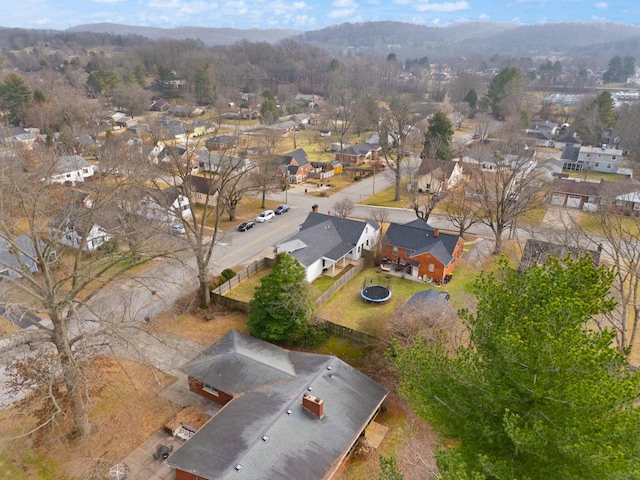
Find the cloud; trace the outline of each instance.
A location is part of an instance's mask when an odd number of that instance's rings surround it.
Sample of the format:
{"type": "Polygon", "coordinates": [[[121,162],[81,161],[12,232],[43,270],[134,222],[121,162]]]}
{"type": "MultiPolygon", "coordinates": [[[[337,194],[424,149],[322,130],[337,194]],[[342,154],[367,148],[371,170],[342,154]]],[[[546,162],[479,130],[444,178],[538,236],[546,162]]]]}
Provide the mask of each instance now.
{"type": "Polygon", "coordinates": [[[91,0],[92,3],[103,4],[114,4],[121,3],[125,0],[91,0]]]}
{"type": "Polygon", "coordinates": [[[337,7],[328,14],[328,18],[340,18],[347,17],[353,15],[358,7],[358,4],[353,0],[334,0],[332,4],[333,7],[337,7]]]}
{"type": "Polygon", "coordinates": [[[607,2],[598,2],[594,4],[594,6],[596,9],[600,9],[602,10],[607,9],[609,5],[608,4],[607,2]]]}
{"type": "Polygon", "coordinates": [[[50,24],[52,21],[50,18],[46,17],[44,18],[42,18],[35,20],[35,24],[40,25],[50,24]]]}
{"type": "Polygon", "coordinates": [[[479,20],[489,20],[490,18],[489,14],[483,13],[478,16],[479,20]]]}
{"type": "Polygon", "coordinates": [[[468,2],[465,0],[451,2],[435,3],[430,3],[430,0],[394,0],[394,3],[401,5],[411,5],[416,10],[420,12],[453,12],[462,10],[466,10],[471,8],[468,2]]]}

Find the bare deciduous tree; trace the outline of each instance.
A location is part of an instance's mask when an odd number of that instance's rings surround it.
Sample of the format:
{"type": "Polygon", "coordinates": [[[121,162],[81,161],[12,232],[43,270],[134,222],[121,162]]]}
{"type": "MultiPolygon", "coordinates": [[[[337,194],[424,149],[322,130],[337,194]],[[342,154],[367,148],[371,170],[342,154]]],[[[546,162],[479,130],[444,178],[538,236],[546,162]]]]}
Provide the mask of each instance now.
{"type": "MultiPolygon", "coordinates": [[[[100,310],[94,302],[109,287],[142,262],[163,255],[151,241],[140,245],[135,256],[129,249],[117,247],[117,227],[109,242],[104,243],[110,230],[104,223],[117,223],[117,209],[127,194],[126,184],[134,180],[108,176],[98,176],[77,189],[54,182],[52,175],[56,174],[60,159],[43,154],[29,169],[24,169],[21,156],[5,158],[0,163],[0,239],[7,253],[0,261],[0,267],[6,272],[1,302],[7,309],[15,308],[22,311],[34,311],[48,320],[42,322],[35,315],[25,315],[24,319],[34,327],[4,336],[1,351],[6,352],[30,344],[43,344],[56,360],[52,373],[61,376],[63,389],[47,389],[46,401],[55,407],[50,411],[54,416],[68,405],[72,420],[74,437],[83,437],[88,431],[88,423],[83,362],[89,350],[106,331],[112,332],[127,320],[100,310]]],[[[50,385],[55,380],[50,376],[50,385]]]]}
{"type": "Polygon", "coordinates": [[[462,183],[453,188],[448,191],[443,203],[444,210],[448,220],[458,229],[458,233],[462,238],[473,225],[479,221],[477,214],[477,206],[473,201],[471,196],[467,195],[469,179],[465,178],[462,183]]]}
{"type": "Polygon", "coordinates": [[[342,218],[347,218],[352,211],[354,207],[354,202],[347,198],[342,198],[333,204],[333,209],[336,215],[342,218]]]}
{"type": "Polygon", "coordinates": [[[502,252],[502,237],[509,227],[514,228],[518,217],[540,206],[544,200],[543,189],[543,176],[536,163],[526,149],[513,149],[511,154],[504,154],[500,152],[492,152],[490,160],[473,169],[468,187],[467,195],[471,195],[478,207],[477,212],[479,220],[492,230],[495,238],[494,255],[502,252]]]}
{"type": "Polygon", "coordinates": [[[387,165],[394,175],[395,181],[395,188],[394,201],[399,201],[401,197],[401,187],[402,177],[405,173],[406,166],[410,159],[412,150],[420,140],[422,136],[414,125],[416,121],[416,116],[413,107],[414,103],[408,95],[398,95],[391,98],[387,106],[381,108],[381,117],[378,126],[379,141],[382,148],[382,155],[387,165]]]}

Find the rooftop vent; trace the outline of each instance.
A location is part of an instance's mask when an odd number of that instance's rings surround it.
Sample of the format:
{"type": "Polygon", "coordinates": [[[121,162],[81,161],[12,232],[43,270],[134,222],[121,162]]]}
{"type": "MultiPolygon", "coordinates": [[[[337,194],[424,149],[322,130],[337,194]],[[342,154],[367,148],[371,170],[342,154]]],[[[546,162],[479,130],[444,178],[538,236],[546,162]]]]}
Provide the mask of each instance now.
{"type": "Polygon", "coordinates": [[[235,470],[239,472],[243,469],[243,466],[239,464],[238,463],[235,467],[235,470]]]}
{"type": "Polygon", "coordinates": [[[269,441],[269,437],[266,435],[265,434],[262,438],[263,441],[265,442],[269,441]]]}
{"type": "Polygon", "coordinates": [[[294,412],[290,409],[289,409],[286,411],[287,415],[290,415],[294,412]]]}
{"type": "Polygon", "coordinates": [[[331,366],[327,366],[327,370],[332,370],[332,367],[331,366]]]}
{"type": "Polygon", "coordinates": [[[310,386],[306,389],[310,392],[314,391],[312,390],[314,389],[310,386]]]}

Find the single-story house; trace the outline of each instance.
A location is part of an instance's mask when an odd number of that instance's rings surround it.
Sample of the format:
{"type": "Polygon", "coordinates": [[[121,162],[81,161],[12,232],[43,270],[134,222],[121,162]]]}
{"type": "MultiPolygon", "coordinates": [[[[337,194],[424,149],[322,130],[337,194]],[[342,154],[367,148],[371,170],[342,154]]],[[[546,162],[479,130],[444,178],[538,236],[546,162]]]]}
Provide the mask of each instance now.
{"type": "Polygon", "coordinates": [[[13,144],[17,144],[30,151],[40,136],[40,130],[37,128],[25,128],[18,126],[14,127],[0,128],[0,142],[6,145],[13,144]]]}
{"type": "Polygon", "coordinates": [[[112,234],[119,228],[118,213],[112,210],[94,206],[92,195],[78,190],[69,190],[64,204],[49,223],[49,235],[60,244],[76,249],[81,249],[86,252],[92,252],[97,250],[112,238],[112,234]]]}
{"type": "Polygon", "coordinates": [[[34,273],[38,271],[38,265],[33,240],[30,236],[23,234],[5,237],[0,233],[0,279],[4,276],[15,279],[22,277],[24,273],[34,273]]]}
{"type": "Polygon", "coordinates": [[[594,265],[598,266],[600,262],[601,252],[601,247],[598,247],[598,250],[590,250],[579,247],[575,247],[538,240],[532,239],[528,239],[524,248],[518,270],[521,274],[527,268],[532,265],[543,265],[546,261],[548,257],[553,257],[561,260],[569,256],[575,259],[582,255],[588,254],[592,257],[594,265]]]}
{"type": "Polygon", "coordinates": [[[319,213],[311,212],[296,234],[288,238],[276,246],[276,252],[287,252],[304,266],[306,271],[306,280],[310,283],[324,273],[333,276],[350,262],[360,260],[364,250],[372,250],[379,239],[380,227],[374,220],[361,221],[343,218],[319,213]]]}
{"type": "Polygon", "coordinates": [[[82,157],[78,155],[65,155],[55,159],[49,172],[48,181],[51,183],[58,183],[63,184],[67,182],[74,184],[77,182],[84,182],[85,178],[93,176],[95,172],[95,167],[89,163],[82,157]]]}
{"type": "Polygon", "coordinates": [[[330,480],[336,476],[358,439],[367,436],[372,423],[388,393],[382,386],[335,356],[286,350],[236,331],[232,331],[205,350],[180,369],[188,376],[189,389],[211,401],[224,406],[212,418],[166,459],[164,464],[176,470],[176,480],[224,480],[241,478],[247,480],[282,479],[305,479],[330,480]]]}
{"type": "Polygon", "coordinates": [[[406,224],[399,224],[391,222],[383,240],[383,256],[397,265],[402,265],[406,272],[414,277],[440,284],[444,283],[447,277],[451,275],[462,258],[463,253],[464,241],[461,236],[444,232],[430,226],[421,220],[417,219],[406,224]]]}
{"type": "Polygon", "coordinates": [[[378,160],[381,147],[367,143],[359,143],[354,145],[343,148],[342,154],[340,151],[336,151],[335,158],[345,164],[358,166],[368,161],[374,161],[378,160]]]}
{"type": "Polygon", "coordinates": [[[583,143],[574,131],[573,133],[568,133],[559,137],[555,141],[555,148],[564,150],[567,146],[574,147],[578,147],[583,143]]]}
{"type": "Polygon", "coordinates": [[[623,181],[613,181],[601,180],[600,185],[600,204],[608,206],[609,210],[621,215],[640,217],[640,181],[633,179],[628,179],[623,181]]]}
{"type": "Polygon", "coordinates": [[[428,193],[435,193],[446,192],[449,188],[453,188],[463,180],[463,164],[458,162],[430,159],[424,158],[416,172],[412,177],[412,181],[408,184],[408,188],[428,193]]]}
{"type": "Polygon", "coordinates": [[[224,150],[234,148],[236,148],[239,141],[239,137],[235,135],[222,134],[206,139],[205,144],[208,150],[224,150]]]}
{"type": "Polygon", "coordinates": [[[536,146],[545,147],[555,147],[555,142],[553,136],[550,132],[546,130],[526,129],[525,132],[526,137],[534,140],[536,146]]]}
{"type": "Polygon", "coordinates": [[[581,179],[569,178],[554,178],[550,188],[549,197],[551,205],[563,206],[582,209],[587,205],[592,205],[592,207],[587,206],[586,209],[593,210],[597,209],[598,199],[600,195],[600,182],[595,182],[585,181],[581,179]]]}

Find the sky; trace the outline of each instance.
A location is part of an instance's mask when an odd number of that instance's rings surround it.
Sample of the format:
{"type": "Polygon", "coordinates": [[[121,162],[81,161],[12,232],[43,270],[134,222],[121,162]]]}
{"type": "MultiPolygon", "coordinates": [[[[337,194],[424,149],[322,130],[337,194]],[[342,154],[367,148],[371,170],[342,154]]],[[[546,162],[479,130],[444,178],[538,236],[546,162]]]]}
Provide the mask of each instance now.
{"type": "Polygon", "coordinates": [[[41,28],[63,30],[76,25],[106,22],[131,25],[167,28],[185,26],[209,27],[254,28],[264,29],[275,28],[314,30],[336,24],[388,20],[407,22],[430,26],[440,26],[469,21],[493,21],[520,24],[536,24],[574,21],[597,22],[611,22],[640,25],[640,0],[595,1],[591,0],[321,0],[23,0],[16,4],[8,0],[0,0],[0,27],[41,28]]]}

